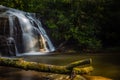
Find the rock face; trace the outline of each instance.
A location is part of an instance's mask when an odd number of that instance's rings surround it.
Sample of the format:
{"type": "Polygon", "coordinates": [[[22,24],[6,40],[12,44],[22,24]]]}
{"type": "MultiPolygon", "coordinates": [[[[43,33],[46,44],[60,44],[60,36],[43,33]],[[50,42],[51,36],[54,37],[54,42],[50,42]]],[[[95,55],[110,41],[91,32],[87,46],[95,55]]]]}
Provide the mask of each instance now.
{"type": "Polygon", "coordinates": [[[54,47],[51,42],[45,31],[42,27],[41,23],[37,18],[36,20],[35,14],[31,13],[29,13],[14,9],[5,7],[4,6],[0,6],[0,53],[5,53],[1,55],[5,55],[10,56],[20,55],[25,53],[34,52],[48,52],[56,50],[54,48],[54,47]]]}
{"type": "MultiPolygon", "coordinates": [[[[9,16],[5,15],[7,16],[0,16],[0,49],[1,53],[5,53],[2,55],[7,55],[5,56],[10,55],[8,56],[12,55],[10,56],[15,56],[17,52],[15,46],[16,46],[15,41],[21,43],[22,43],[22,40],[19,38],[23,35],[20,34],[22,33],[20,29],[20,26],[19,26],[17,17],[14,16],[12,17],[14,21],[14,23],[17,23],[13,26],[18,26],[16,27],[12,30],[11,29],[9,24],[10,24],[9,20],[9,16]],[[12,36],[11,37],[11,32],[13,32],[12,36]]],[[[18,46],[20,46],[19,43],[18,46]]],[[[20,52],[22,52],[21,50],[20,52]]]]}

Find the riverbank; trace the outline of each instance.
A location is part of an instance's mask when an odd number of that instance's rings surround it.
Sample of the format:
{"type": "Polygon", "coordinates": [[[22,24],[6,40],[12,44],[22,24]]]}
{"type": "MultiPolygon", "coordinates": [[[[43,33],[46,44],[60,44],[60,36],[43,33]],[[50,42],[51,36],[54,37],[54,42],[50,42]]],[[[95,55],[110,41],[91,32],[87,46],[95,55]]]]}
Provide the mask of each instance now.
{"type": "Polygon", "coordinates": [[[101,53],[109,54],[113,53],[120,54],[120,47],[104,47],[97,50],[87,49],[83,49],[81,50],[80,48],[76,47],[77,48],[73,47],[65,47],[65,46],[55,51],[57,53],[74,53],[72,54],[76,53],[80,53],[84,54],[89,53],[95,53],[93,54],[98,53],[96,54],[101,53]]]}

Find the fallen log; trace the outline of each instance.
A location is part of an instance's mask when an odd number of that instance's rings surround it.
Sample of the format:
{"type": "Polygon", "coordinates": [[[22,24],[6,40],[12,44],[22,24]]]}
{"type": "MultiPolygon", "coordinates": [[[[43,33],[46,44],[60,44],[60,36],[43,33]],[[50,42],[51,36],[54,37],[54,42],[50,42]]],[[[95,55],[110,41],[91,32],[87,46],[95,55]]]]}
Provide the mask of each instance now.
{"type": "Polygon", "coordinates": [[[93,69],[93,67],[91,66],[80,68],[76,68],[79,66],[81,66],[91,64],[91,59],[86,59],[74,62],[69,64],[65,66],[59,66],[47,64],[45,64],[34,62],[30,62],[23,60],[25,59],[17,58],[8,58],[0,57],[0,66],[6,66],[11,67],[18,68],[26,70],[33,70],[41,72],[57,73],[60,74],[71,74],[73,72],[76,74],[86,74],[92,71],[93,69]]]}

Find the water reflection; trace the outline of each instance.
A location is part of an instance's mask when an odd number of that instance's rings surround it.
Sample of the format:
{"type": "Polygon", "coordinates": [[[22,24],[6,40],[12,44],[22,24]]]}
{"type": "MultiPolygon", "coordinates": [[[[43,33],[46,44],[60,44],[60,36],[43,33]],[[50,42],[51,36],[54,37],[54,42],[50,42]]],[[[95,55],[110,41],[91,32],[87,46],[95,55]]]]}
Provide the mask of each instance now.
{"type": "Polygon", "coordinates": [[[27,71],[13,68],[1,67],[0,68],[0,80],[49,80],[47,79],[52,80],[51,78],[47,78],[46,74],[47,75],[48,74],[34,71],[27,71]]]}
{"type": "MultiPolygon", "coordinates": [[[[111,78],[115,80],[119,80],[120,78],[120,73],[119,75],[120,69],[120,64],[119,60],[120,58],[120,54],[114,54],[116,55],[110,54],[83,54],[85,55],[81,54],[75,54],[77,55],[69,54],[57,54],[57,55],[35,56],[27,56],[21,57],[28,61],[34,61],[42,63],[52,64],[59,65],[66,65],[70,63],[71,62],[82,59],[88,58],[92,58],[93,60],[93,64],[94,70],[91,75],[97,75],[111,78]]],[[[27,71],[19,69],[4,67],[0,67],[0,80],[41,80],[43,78],[44,78],[43,80],[48,80],[46,76],[46,75],[50,75],[48,74],[39,72],[31,71],[27,71]]]]}

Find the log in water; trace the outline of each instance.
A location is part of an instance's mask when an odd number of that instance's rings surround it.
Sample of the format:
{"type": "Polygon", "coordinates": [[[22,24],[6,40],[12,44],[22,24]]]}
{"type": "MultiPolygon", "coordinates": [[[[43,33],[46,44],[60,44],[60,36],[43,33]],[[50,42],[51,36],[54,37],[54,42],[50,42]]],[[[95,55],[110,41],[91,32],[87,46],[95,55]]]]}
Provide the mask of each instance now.
{"type": "Polygon", "coordinates": [[[92,71],[93,69],[93,67],[92,66],[80,68],[77,67],[80,66],[91,64],[91,59],[87,59],[78,61],[71,63],[66,66],[60,66],[45,64],[33,62],[29,62],[22,59],[10,58],[2,58],[1,56],[0,61],[0,66],[6,66],[11,67],[18,68],[26,70],[33,70],[43,72],[55,73],[64,74],[71,74],[73,72],[76,74],[86,74],[92,71]]]}

